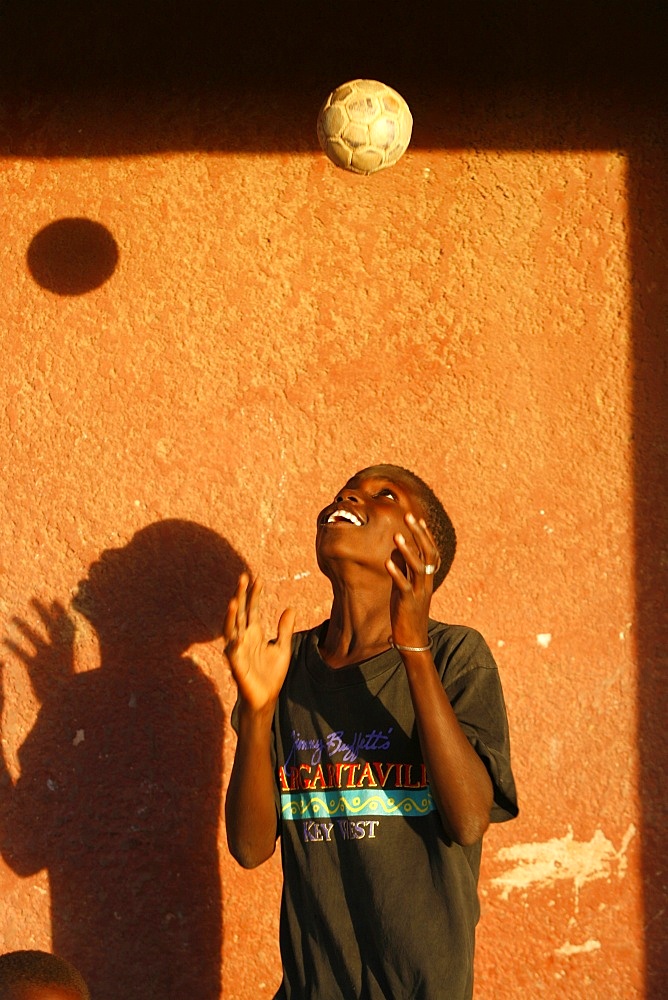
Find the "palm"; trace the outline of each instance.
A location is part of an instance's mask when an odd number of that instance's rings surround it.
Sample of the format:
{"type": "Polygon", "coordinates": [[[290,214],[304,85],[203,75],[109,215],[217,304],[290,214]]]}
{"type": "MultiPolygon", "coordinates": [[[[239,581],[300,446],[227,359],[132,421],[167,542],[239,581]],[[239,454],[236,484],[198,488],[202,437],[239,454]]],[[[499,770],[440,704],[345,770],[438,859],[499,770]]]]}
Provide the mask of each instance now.
{"type": "Polygon", "coordinates": [[[425,642],[428,626],[429,610],[433,589],[433,571],[439,561],[439,552],[424,519],[417,520],[411,513],[405,516],[406,526],[410,533],[410,542],[401,534],[396,534],[393,538],[404,563],[391,557],[385,563],[392,580],[392,587],[390,599],[390,616],[393,640],[398,643],[419,646],[425,642]],[[425,570],[429,563],[430,571],[425,570]]]}
{"type": "Polygon", "coordinates": [[[35,695],[41,703],[57,698],[64,683],[68,682],[74,675],[74,625],[63,606],[56,600],[48,607],[35,598],[31,603],[40,621],[46,636],[30,622],[19,617],[14,617],[11,622],[21,637],[21,643],[9,637],[4,640],[4,646],[26,665],[35,695]]]}
{"type": "Polygon", "coordinates": [[[261,585],[257,580],[252,585],[245,573],[240,579],[237,591],[228,608],[223,634],[226,654],[242,700],[252,709],[261,710],[275,703],[288,670],[291,653],[291,638],[294,627],[294,612],[286,609],[279,620],[277,639],[267,640],[258,615],[258,603],[261,585]]]}
{"type": "Polygon", "coordinates": [[[276,644],[268,644],[260,625],[254,624],[246,629],[242,642],[227,651],[233,675],[242,698],[255,708],[260,708],[277,698],[289,665],[290,653],[276,644]]]}

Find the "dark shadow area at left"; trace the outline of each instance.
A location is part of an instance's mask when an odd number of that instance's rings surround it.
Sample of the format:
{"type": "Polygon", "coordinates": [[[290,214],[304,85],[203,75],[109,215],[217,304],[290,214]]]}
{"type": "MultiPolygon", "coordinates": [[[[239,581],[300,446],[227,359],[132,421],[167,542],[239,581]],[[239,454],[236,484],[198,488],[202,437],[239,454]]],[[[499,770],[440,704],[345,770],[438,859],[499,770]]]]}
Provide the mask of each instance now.
{"type": "Polygon", "coordinates": [[[187,653],[189,646],[220,634],[224,612],[245,562],[220,535],[194,522],[167,519],[140,530],[124,548],[105,550],[78,587],[72,605],[91,622],[99,637],[100,667],[77,674],[74,669],[74,623],[62,605],[33,602],[31,621],[14,617],[14,637],[4,643],[25,665],[40,709],[34,726],[19,750],[20,777],[15,785],[2,760],[0,845],[5,862],[23,878],[46,868],[50,882],[53,950],[81,970],[96,1000],[219,1000],[221,993],[222,900],[218,848],[222,783],[223,711],[213,683],[187,653]]]}

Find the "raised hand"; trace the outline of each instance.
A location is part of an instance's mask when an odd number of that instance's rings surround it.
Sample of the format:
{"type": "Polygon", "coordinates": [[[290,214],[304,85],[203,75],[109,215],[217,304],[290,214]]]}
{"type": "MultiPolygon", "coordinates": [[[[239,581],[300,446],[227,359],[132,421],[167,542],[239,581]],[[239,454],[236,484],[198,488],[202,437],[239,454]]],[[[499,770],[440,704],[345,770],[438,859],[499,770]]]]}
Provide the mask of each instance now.
{"type": "Polygon", "coordinates": [[[47,606],[34,598],[30,603],[40,621],[46,636],[35,626],[22,618],[14,617],[11,623],[20,634],[22,642],[18,642],[11,638],[5,638],[3,645],[26,665],[33,690],[38,701],[43,703],[56,696],[62,685],[74,676],[74,625],[63,605],[56,601],[47,606]]]}
{"type": "Polygon", "coordinates": [[[394,542],[403,560],[403,568],[391,556],[386,562],[386,568],[392,579],[392,587],[390,601],[390,613],[393,641],[399,645],[422,647],[428,644],[427,636],[429,609],[433,591],[433,575],[440,562],[440,557],[432,535],[423,519],[418,520],[409,511],[405,516],[408,537],[401,533],[394,535],[394,542]]]}
{"type": "Polygon", "coordinates": [[[245,573],[240,576],[236,592],[227,609],[223,631],[224,649],[237,685],[240,697],[247,707],[254,711],[273,708],[288,670],[291,653],[291,640],[295,624],[295,611],[287,608],[280,616],[276,638],[267,640],[259,618],[259,600],[262,588],[261,582],[258,578],[251,582],[250,577],[245,573]]]}

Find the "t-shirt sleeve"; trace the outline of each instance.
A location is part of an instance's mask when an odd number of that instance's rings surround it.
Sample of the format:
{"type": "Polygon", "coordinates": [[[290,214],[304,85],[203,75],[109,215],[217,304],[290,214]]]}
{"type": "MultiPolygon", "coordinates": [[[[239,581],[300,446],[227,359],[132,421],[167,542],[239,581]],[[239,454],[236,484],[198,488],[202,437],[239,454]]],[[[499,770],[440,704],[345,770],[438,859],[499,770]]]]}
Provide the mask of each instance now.
{"type": "Polygon", "coordinates": [[[435,650],[435,659],[447,694],[460,724],[469,741],[485,764],[493,784],[494,798],[491,814],[491,822],[501,822],[515,817],[518,813],[517,797],[510,759],[510,744],[506,709],[498,670],[490,650],[482,636],[476,630],[463,628],[451,639],[435,650]]]}

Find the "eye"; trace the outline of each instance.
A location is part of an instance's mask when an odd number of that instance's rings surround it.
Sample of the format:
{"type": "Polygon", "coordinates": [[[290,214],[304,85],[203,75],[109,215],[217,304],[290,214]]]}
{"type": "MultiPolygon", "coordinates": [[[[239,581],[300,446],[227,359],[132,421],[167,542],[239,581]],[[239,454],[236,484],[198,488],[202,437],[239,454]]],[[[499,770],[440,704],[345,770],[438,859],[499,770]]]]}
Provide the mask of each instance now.
{"type": "Polygon", "coordinates": [[[395,501],[398,499],[398,498],[394,491],[389,488],[382,488],[378,493],[374,495],[376,497],[381,496],[385,496],[395,501]]]}

